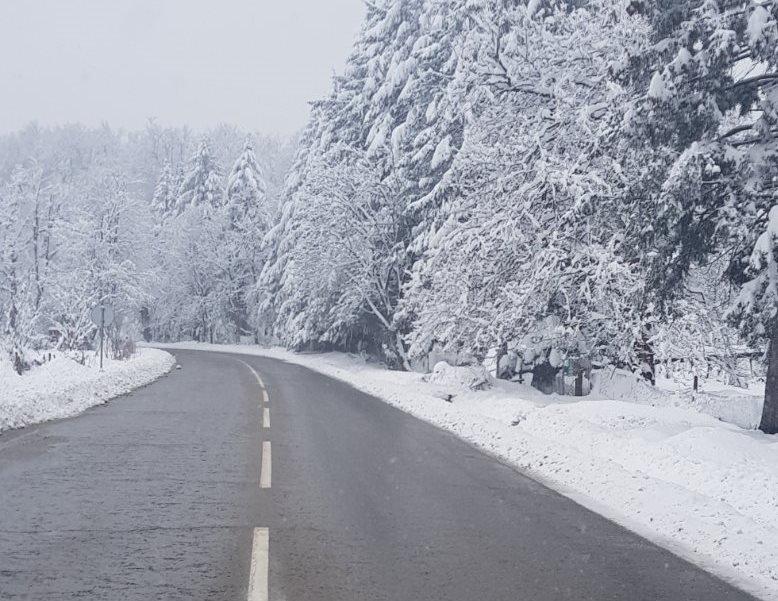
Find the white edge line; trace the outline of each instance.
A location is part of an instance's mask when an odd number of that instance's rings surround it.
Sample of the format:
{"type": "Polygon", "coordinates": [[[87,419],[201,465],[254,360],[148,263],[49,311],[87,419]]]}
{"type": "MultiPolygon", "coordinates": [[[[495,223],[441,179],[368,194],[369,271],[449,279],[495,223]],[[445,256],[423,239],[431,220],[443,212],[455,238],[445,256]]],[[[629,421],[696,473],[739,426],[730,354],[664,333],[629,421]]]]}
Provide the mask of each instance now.
{"type": "Polygon", "coordinates": [[[253,533],[253,540],[247,601],[268,601],[269,595],[268,572],[269,574],[269,530],[266,528],[254,528],[253,533]]]}
{"type": "Polygon", "coordinates": [[[271,488],[271,445],[270,441],[264,441],[262,445],[261,472],[260,470],[260,488],[271,488]]]}

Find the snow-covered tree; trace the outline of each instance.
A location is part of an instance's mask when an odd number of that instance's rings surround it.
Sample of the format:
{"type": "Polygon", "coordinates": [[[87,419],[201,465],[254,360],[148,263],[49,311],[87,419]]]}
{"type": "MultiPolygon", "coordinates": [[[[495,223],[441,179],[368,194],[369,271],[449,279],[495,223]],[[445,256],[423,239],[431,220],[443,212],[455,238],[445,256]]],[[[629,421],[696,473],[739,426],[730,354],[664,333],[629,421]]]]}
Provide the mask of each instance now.
{"type": "Polygon", "coordinates": [[[225,208],[227,226],[224,249],[227,254],[227,263],[226,275],[229,282],[230,310],[238,336],[251,334],[258,340],[260,324],[256,319],[257,313],[249,309],[249,302],[255,301],[253,295],[263,264],[262,241],[269,229],[273,217],[268,204],[266,186],[262,172],[257,162],[252,142],[247,139],[243,150],[235,162],[228,177],[225,208]]]}
{"type": "Polygon", "coordinates": [[[266,200],[266,185],[262,171],[257,162],[252,141],[248,138],[241,153],[236,160],[227,178],[226,204],[230,222],[237,226],[247,219],[260,220],[265,230],[268,225],[272,216],[267,213],[266,200]]]}
{"type": "Polygon", "coordinates": [[[414,48],[419,36],[422,3],[404,0],[368,5],[366,19],[342,76],[334,79],[331,96],[316,104],[287,184],[280,226],[269,232],[270,258],[260,282],[269,293],[261,294],[261,313],[276,315],[276,333],[294,346],[334,345],[343,348],[370,348],[389,357],[396,365],[407,364],[393,315],[407,271],[405,267],[410,231],[402,214],[405,201],[396,176],[391,134],[402,123],[408,100],[400,100],[415,67],[414,48]],[[371,280],[360,280],[366,268],[379,272],[389,266],[385,281],[376,284],[371,280]],[[378,235],[375,221],[377,215],[387,215],[386,230],[378,235]],[[329,280],[315,279],[326,264],[331,274],[329,280]],[[354,232],[344,231],[344,223],[352,225],[354,232]],[[379,300],[374,294],[391,296],[379,300]],[[313,251],[319,246],[321,258],[313,251]],[[392,238],[391,248],[383,247],[392,238]]]}
{"type": "Polygon", "coordinates": [[[0,243],[3,251],[0,257],[0,306],[4,312],[1,317],[3,353],[10,359],[15,370],[20,373],[27,368],[25,353],[29,335],[29,316],[25,315],[32,307],[32,298],[25,259],[27,227],[27,221],[23,215],[23,204],[29,195],[31,183],[28,178],[29,172],[19,166],[13,173],[0,198],[0,243]]]}
{"type": "MultiPolygon", "coordinates": [[[[22,368],[40,359],[39,350],[55,347],[81,358],[81,352],[95,344],[95,329],[88,312],[100,300],[113,303],[124,318],[124,330],[143,331],[145,338],[183,336],[232,340],[240,333],[234,317],[235,298],[241,298],[247,314],[255,314],[246,290],[256,278],[241,279],[249,256],[256,258],[265,229],[274,217],[280,178],[288,163],[290,142],[284,139],[255,136],[262,149],[256,157],[242,162],[259,173],[259,165],[267,166],[272,184],[259,203],[265,210],[260,221],[234,227],[229,223],[221,177],[190,178],[209,185],[194,186],[181,216],[175,202],[185,176],[181,172],[182,159],[195,154],[192,132],[185,128],[164,128],[152,122],[141,132],[116,133],[106,127],[91,129],[76,125],[52,128],[33,126],[0,137],[0,235],[2,242],[0,273],[0,361],[12,361],[22,368]],[[204,313],[197,308],[199,290],[190,282],[198,276],[210,287],[204,303],[214,323],[194,331],[204,313]],[[196,210],[190,203],[196,188],[216,202],[196,210]],[[167,206],[168,216],[161,220],[167,206]]],[[[206,166],[233,162],[240,153],[247,133],[225,125],[206,133],[214,142],[198,157],[209,156],[206,166]]],[[[261,262],[251,265],[257,273],[261,262]]]]}
{"type": "Polygon", "coordinates": [[[277,319],[278,308],[284,301],[282,292],[286,271],[291,261],[292,252],[296,244],[296,214],[298,193],[302,185],[308,164],[315,152],[315,145],[322,135],[325,125],[323,103],[313,103],[310,120],[301,135],[295,155],[285,180],[278,217],[263,239],[263,247],[265,259],[258,281],[251,293],[257,323],[263,323],[270,332],[281,338],[283,333],[277,319]]]}
{"type": "MultiPolygon", "coordinates": [[[[753,282],[752,251],[775,203],[776,159],[776,78],[778,74],[776,3],[675,1],[670,12],[665,1],[631,3],[634,10],[645,15],[652,25],[652,43],[640,52],[626,58],[620,76],[623,84],[636,92],[627,117],[623,153],[629,185],[625,190],[624,215],[629,217],[628,246],[634,249],[635,261],[645,265],[650,278],[648,287],[665,317],[673,315],[676,300],[684,293],[687,276],[696,266],[715,261],[727,264],[726,275],[736,285],[753,282]]],[[[776,386],[768,384],[766,391],[766,412],[778,394],[776,386]]],[[[778,431],[778,422],[769,419],[761,424],[765,431],[778,431]]],[[[771,311],[769,302],[745,304],[752,309],[771,311]]],[[[766,327],[761,340],[773,339],[775,328],[766,327]]],[[[749,334],[752,319],[743,321],[749,334]]],[[[745,315],[736,307],[734,317],[745,315]]]]}
{"type": "Polygon", "coordinates": [[[427,236],[426,248],[405,291],[402,317],[411,323],[408,337],[413,355],[423,356],[435,347],[484,359],[490,348],[508,346],[540,366],[554,356],[637,363],[636,344],[641,338],[641,275],[624,259],[621,231],[610,219],[620,175],[619,157],[610,153],[607,142],[624,98],[609,76],[611,63],[639,40],[642,21],[605,3],[591,2],[575,10],[563,3],[495,10],[488,19],[476,20],[463,38],[454,94],[461,94],[468,113],[462,117],[465,122],[464,141],[446,176],[444,199],[427,236]]]}
{"type": "Polygon", "coordinates": [[[172,167],[169,162],[165,162],[156,184],[152,199],[152,205],[157,213],[163,217],[168,215],[175,210],[176,201],[180,184],[176,184],[172,167]]]}
{"type": "Polygon", "coordinates": [[[51,282],[51,297],[48,302],[49,330],[57,338],[59,347],[72,350],[89,348],[96,329],[89,318],[90,309],[98,303],[111,303],[122,314],[135,315],[146,302],[153,276],[148,272],[154,250],[150,242],[153,220],[147,203],[135,197],[129,192],[126,180],[110,168],[96,166],[93,171],[72,184],[63,212],[57,251],[57,271],[51,282]]]}
{"type": "Polygon", "coordinates": [[[195,153],[189,161],[188,170],[184,177],[178,192],[177,207],[179,212],[183,212],[188,206],[205,207],[209,209],[216,208],[222,204],[222,194],[221,169],[212,154],[208,139],[203,137],[195,153]]]}
{"type": "Polygon", "coordinates": [[[767,355],[768,369],[765,390],[765,400],[760,428],[767,433],[778,433],[778,203],[770,209],[766,226],[756,242],[747,272],[752,278],[744,283],[737,298],[732,314],[744,330],[752,343],[758,345],[765,339],[769,340],[767,355]]]}
{"type": "Polygon", "coordinates": [[[345,348],[352,344],[381,353],[393,364],[409,367],[403,342],[393,323],[393,316],[399,296],[405,269],[404,245],[407,230],[402,205],[390,181],[380,179],[380,172],[369,160],[356,155],[351,163],[342,162],[314,164],[298,195],[294,232],[295,246],[285,272],[280,293],[282,302],[278,307],[278,320],[291,344],[296,347],[334,345],[345,348]]]}
{"type": "Polygon", "coordinates": [[[164,280],[155,302],[154,315],[154,328],[160,338],[174,340],[181,337],[203,341],[234,340],[235,333],[229,312],[231,296],[225,273],[228,266],[228,253],[224,252],[223,242],[226,223],[223,212],[215,212],[201,205],[192,207],[176,219],[166,222],[163,229],[163,237],[166,242],[166,253],[162,260],[164,280]]]}

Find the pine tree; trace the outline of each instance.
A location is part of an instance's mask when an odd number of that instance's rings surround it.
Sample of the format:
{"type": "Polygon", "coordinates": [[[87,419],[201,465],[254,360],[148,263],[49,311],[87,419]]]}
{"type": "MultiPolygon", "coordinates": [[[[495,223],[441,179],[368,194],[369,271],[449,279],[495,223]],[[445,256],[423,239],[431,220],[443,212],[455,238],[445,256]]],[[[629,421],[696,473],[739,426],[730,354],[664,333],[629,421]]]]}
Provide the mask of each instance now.
{"type": "Polygon", "coordinates": [[[323,114],[323,103],[317,102],[312,105],[311,115],[300,137],[294,159],[287,175],[278,218],[267,233],[264,241],[265,259],[259,279],[252,293],[259,321],[269,325],[268,329],[279,338],[284,338],[282,322],[279,318],[280,308],[287,302],[290,290],[285,284],[286,275],[296,243],[297,219],[296,213],[300,189],[308,169],[309,161],[315,150],[315,145],[322,135],[325,125],[323,114]]]}
{"type": "Polygon", "coordinates": [[[242,152],[234,164],[228,177],[226,192],[226,204],[230,220],[233,225],[241,223],[247,219],[251,219],[254,226],[266,230],[271,219],[266,206],[267,187],[260,167],[257,161],[251,141],[247,138],[242,152]]]}
{"type": "Polygon", "coordinates": [[[229,290],[229,314],[235,326],[236,336],[253,333],[256,342],[259,338],[260,323],[255,312],[249,310],[250,301],[256,301],[254,294],[258,278],[264,264],[261,242],[268,230],[271,218],[267,204],[265,181],[256,159],[252,143],[248,138],[240,155],[235,162],[228,177],[225,208],[226,226],[224,250],[226,257],[225,282],[229,290]]]}
{"type": "Polygon", "coordinates": [[[178,192],[177,207],[179,213],[184,211],[188,206],[203,207],[208,211],[221,205],[222,199],[221,169],[212,155],[207,138],[203,138],[189,163],[189,169],[184,177],[178,192]]]}

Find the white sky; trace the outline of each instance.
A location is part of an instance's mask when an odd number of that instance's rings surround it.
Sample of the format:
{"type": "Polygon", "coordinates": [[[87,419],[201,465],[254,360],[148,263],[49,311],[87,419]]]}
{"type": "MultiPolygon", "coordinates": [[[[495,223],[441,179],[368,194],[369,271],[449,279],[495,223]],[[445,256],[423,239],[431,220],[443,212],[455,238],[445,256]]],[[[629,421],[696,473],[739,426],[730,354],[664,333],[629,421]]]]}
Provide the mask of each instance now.
{"type": "Polygon", "coordinates": [[[333,71],[341,71],[364,14],[363,0],[0,0],[0,132],[15,130],[34,120],[44,125],[78,121],[91,125],[107,122],[114,127],[141,128],[150,116],[163,125],[188,125],[198,129],[225,122],[269,133],[291,133],[304,126],[310,101],[326,94],[333,71]]]}

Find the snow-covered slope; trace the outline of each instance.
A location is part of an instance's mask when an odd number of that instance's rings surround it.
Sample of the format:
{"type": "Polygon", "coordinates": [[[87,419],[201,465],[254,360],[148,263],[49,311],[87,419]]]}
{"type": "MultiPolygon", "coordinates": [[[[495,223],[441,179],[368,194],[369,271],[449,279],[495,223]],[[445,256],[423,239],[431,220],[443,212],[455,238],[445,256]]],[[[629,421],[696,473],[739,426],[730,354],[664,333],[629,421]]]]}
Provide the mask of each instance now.
{"type": "Polygon", "coordinates": [[[425,420],[446,429],[591,508],[766,599],[778,599],[778,437],[744,429],[685,406],[664,406],[592,397],[547,396],[521,384],[499,381],[486,391],[470,391],[452,376],[451,383],[413,373],[393,372],[345,354],[296,354],[280,349],[188,343],[169,346],[254,354],[293,362],[347,382],[425,420]],[[453,403],[443,399],[453,393],[453,403]]]}
{"type": "Polygon", "coordinates": [[[86,366],[61,356],[20,376],[9,370],[0,372],[0,431],[11,428],[17,428],[44,421],[72,416],[92,406],[104,403],[108,400],[151,382],[170,370],[174,364],[173,355],[157,349],[142,348],[130,359],[121,361],[106,360],[103,371],[88,361],[86,366]]]}

